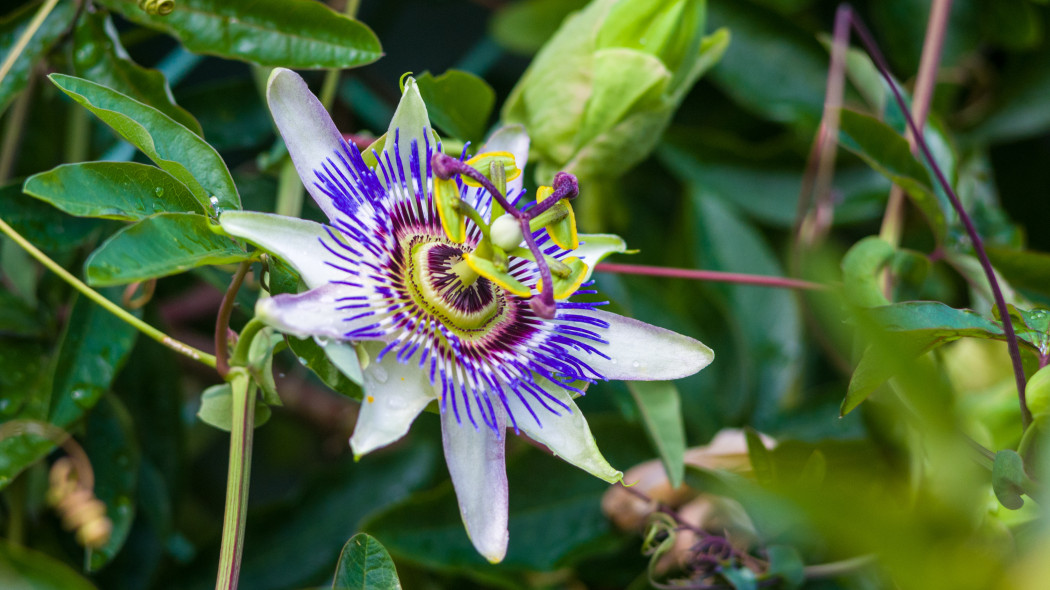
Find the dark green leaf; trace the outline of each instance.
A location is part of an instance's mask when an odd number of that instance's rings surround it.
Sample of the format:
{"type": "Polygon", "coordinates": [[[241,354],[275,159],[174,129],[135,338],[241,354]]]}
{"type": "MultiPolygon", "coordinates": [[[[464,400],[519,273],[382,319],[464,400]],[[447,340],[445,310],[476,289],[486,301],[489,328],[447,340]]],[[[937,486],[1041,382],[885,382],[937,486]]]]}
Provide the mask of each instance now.
{"type": "Polygon", "coordinates": [[[840,123],[840,141],[843,146],[856,154],[876,170],[904,189],[926,217],[938,240],[944,240],[946,229],[945,211],[951,207],[941,203],[933,190],[927,170],[912,154],[907,141],[893,129],[877,119],[843,108],[840,123]]]}
{"type": "Polygon", "coordinates": [[[996,271],[1009,281],[1010,285],[1018,289],[1030,291],[1045,295],[1050,295],[1050,254],[1028,250],[1020,250],[989,245],[985,249],[996,271]]]}
{"type": "Polygon", "coordinates": [[[134,22],[164,31],[178,38],[191,51],[252,62],[265,66],[296,68],[347,68],[371,63],[383,55],[380,43],[372,31],[360,22],[336,13],[323,4],[309,0],[254,0],[250,2],[230,2],[223,0],[178,0],[174,11],[167,16],[151,15],[140,9],[136,0],[100,0],[100,4],[118,11],[134,22]]]}
{"type": "Polygon", "coordinates": [[[61,74],[53,74],[49,77],[60,89],[91,111],[120,135],[133,144],[158,165],[186,185],[204,207],[209,208],[213,206],[210,199],[215,196],[218,207],[240,209],[240,199],[227,167],[217,152],[196,134],[153,107],[141,103],[118,92],[87,80],[61,74]]]}
{"type": "Polygon", "coordinates": [[[365,533],[359,533],[350,539],[344,546],[337,565],[332,590],[400,590],[401,586],[394,564],[387,551],[377,539],[365,533]]]}
{"type": "MultiPolygon", "coordinates": [[[[233,411],[233,398],[232,389],[229,383],[224,383],[207,388],[201,395],[201,404],[197,414],[198,418],[206,424],[227,432],[231,432],[233,411]]],[[[258,428],[267,422],[271,415],[271,410],[263,401],[256,399],[254,427],[258,428]]]]}
{"type": "MultiPolygon", "coordinates": [[[[0,289],[0,337],[11,336],[28,337],[39,336],[43,328],[35,310],[23,300],[10,292],[0,289]]],[[[18,246],[11,244],[13,248],[18,246]]]]}
{"type": "MultiPolygon", "coordinates": [[[[79,8],[75,2],[58,2],[41,26],[29,41],[22,53],[15,61],[0,85],[0,114],[4,111],[10,102],[28,83],[30,72],[34,64],[43,57],[70,27],[79,8]]],[[[39,1],[24,4],[17,10],[0,19],[0,56],[7,57],[43,3],[39,1]]]]}
{"type": "Polygon", "coordinates": [[[86,263],[86,274],[89,283],[95,285],[117,285],[166,276],[204,265],[218,265],[239,262],[248,258],[248,254],[233,241],[210,231],[208,217],[191,213],[162,213],[147,218],[125,228],[113,235],[91,254],[86,263]]]}
{"type": "Polygon", "coordinates": [[[0,586],[8,590],[95,590],[95,586],[61,561],[47,555],[4,540],[0,540],[0,586]]]}
{"type": "Polygon", "coordinates": [[[132,419],[125,408],[115,396],[109,395],[91,412],[87,425],[84,446],[93,467],[95,478],[94,492],[97,498],[106,504],[106,514],[114,526],[109,541],[102,547],[92,551],[89,564],[91,570],[98,570],[111,561],[121,549],[128,537],[136,512],[134,499],[137,493],[139,467],[141,456],[137,441],[134,436],[132,419]]]}
{"type": "Polygon", "coordinates": [[[24,188],[25,193],[48,202],[71,215],[123,220],[138,220],[160,212],[206,212],[187,187],[163,170],[150,165],[128,162],[88,162],[77,164],[67,164],[33,176],[26,181],[24,188]]]}
{"type": "Polygon", "coordinates": [[[655,447],[667,473],[671,486],[675,489],[681,484],[684,472],[685,435],[678,390],[672,382],[660,381],[634,381],[626,383],[642,417],[646,432],[655,447]]]}
{"type": "MultiPolygon", "coordinates": [[[[57,253],[67,253],[79,246],[100,226],[98,221],[72,218],[37,200],[23,194],[21,181],[0,188],[0,217],[38,248],[54,256],[57,253]]],[[[9,248],[19,248],[14,243],[10,243],[9,248]]]]}
{"type": "Polygon", "coordinates": [[[495,92],[483,79],[467,72],[456,70],[449,70],[440,76],[434,77],[427,71],[415,79],[431,120],[446,133],[464,140],[479,141],[484,133],[495,102],[495,92]]]}
{"type": "Polygon", "coordinates": [[[712,30],[725,27],[732,31],[733,39],[721,62],[711,73],[712,80],[739,104],[771,120],[815,129],[821,116],[828,64],[827,55],[813,37],[788,20],[745,2],[711,2],[708,6],[708,19],[712,30]]]}
{"type": "Polygon", "coordinates": [[[117,91],[162,112],[198,135],[202,135],[201,126],[191,114],[176,104],[164,75],[159,71],[141,67],[129,58],[120,41],[109,15],[104,11],[94,12],[85,12],[77,26],[74,37],[74,70],[76,75],[117,91]]]}
{"type": "MultiPolygon", "coordinates": [[[[0,347],[0,369],[11,371],[0,381],[2,385],[12,384],[21,395],[10,400],[11,410],[19,412],[12,417],[6,410],[4,418],[10,417],[20,420],[47,421],[64,430],[81,419],[86,411],[94,407],[123,365],[135,341],[136,330],[85,298],[78,298],[73,306],[62,341],[52,377],[43,373],[41,354],[33,347],[23,345],[20,350],[0,347]]],[[[39,427],[19,428],[19,433],[0,438],[0,488],[4,487],[25,468],[45,456],[54,446],[54,441],[40,434],[39,427]]]]}
{"type": "MultiPolygon", "coordinates": [[[[763,430],[767,421],[776,413],[781,400],[793,390],[801,373],[802,347],[800,338],[801,320],[794,295],[783,290],[741,285],[716,285],[711,288],[727,308],[727,320],[734,331],[732,342],[735,350],[722,357],[732,359],[735,365],[722,368],[734,372],[731,381],[722,387],[733,388],[735,396],[724,391],[722,397],[734,397],[735,411],[743,413],[754,412],[751,424],[763,430]]],[[[784,276],[783,267],[762,235],[725,202],[713,197],[697,184],[692,189],[694,219],[698,229],[695,247],[700,268],[774,276],[784,276]]]]}

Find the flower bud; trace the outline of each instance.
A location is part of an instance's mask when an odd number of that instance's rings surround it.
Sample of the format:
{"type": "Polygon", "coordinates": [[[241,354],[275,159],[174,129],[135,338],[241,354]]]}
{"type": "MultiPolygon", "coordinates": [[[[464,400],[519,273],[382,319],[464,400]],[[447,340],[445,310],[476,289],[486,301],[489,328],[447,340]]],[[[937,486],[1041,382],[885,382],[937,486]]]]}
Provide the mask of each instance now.
{"type": "Polygon", "coordinates": [[[505,123],[523,123],[530,133],[534,152],[540,157],[535,179],[542,184],[550,183],[554,172],[562,169],[581,177],[617,176],[650,154],[681,100],[700,75],[719,60],[728,43],[728,33],[723,30],[704,38],[705,0],[593,0],[587,7],[567,18],[552,39],[545,45],[510,95],[502,113],[505,123]]]}

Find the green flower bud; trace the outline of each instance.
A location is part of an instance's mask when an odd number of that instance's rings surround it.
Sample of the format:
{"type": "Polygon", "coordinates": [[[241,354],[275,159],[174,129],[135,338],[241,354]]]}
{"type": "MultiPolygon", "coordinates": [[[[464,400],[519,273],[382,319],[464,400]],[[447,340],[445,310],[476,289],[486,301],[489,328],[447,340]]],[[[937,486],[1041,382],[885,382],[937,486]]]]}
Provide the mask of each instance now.
{"type": "Polygon", "coordinates": [[[584,178],[619,175],[650,154],[681,100],[703,72],[718,62],[730,38],[724,29],[704,38],[705,0],[593,0],[586,8],[570,16],[537,56],[512,92],[501,114],[507,123],[521,123],[528,129],[539,163],[535,177],[539,183],[549,183],[555,171],[562,169],[584,178]]]}

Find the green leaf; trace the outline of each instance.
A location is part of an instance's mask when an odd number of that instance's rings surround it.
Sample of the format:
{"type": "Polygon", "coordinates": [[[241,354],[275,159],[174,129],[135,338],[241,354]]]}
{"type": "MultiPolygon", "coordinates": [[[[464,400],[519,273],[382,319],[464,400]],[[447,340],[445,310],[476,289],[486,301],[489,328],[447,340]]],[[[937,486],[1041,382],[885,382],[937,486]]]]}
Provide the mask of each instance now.
{"type": "Polygon", "coordinates": [[[1012,287],[1045,295],[1050,295],[1050,254],[1029,250],[1023,250],[987,245],[986,249],[988,256],[996,271],[1008,280],[1012,287]]]}
{"type": "Polygon", "coordinates": [[[305,69],[355,67],[373,62],[383,55],[379,41],[371,30],[361,22],[339,14],[320,3],[309,0],[254,0],[250,2],[230,2],[226,0],[178,0],[175,10],[167,16],[151,15],[140,9],[136,0],[100,0],[99,4],[120,12],[131,21],[169,33],[179,39],[190,51],[256,63],[265,66],[305,69]]]}
{"type": "Polygon", "coordinates": [[[195,133],[154,108],[139,102],[116,91],[87,80],[56,73],[48,76],[60,89],[91,111],[120,135],[133,144],[158,165],[186,185],[204,207],[212,208],[211,197],[216,198],[219,207],[240,209],[240,198],[227,167],[217,152],[195,133]]]}
{"type": "MultiPolygon", "coordinates": [[[[14,98],[14,97],[26,87],[32,68],[68,30],[79,10],[78,4],[70,2],[58,2],[41,26],[29,41],[22,53],[15,61],[0,85],[0,115],[14,98]]],[[[0,56],[7,57],[43,3],[39,1],[22,4],[17,10],[0,18],[0,56]]]]}
{"type": "Polygon", "coordinates": [[[893,375],[894,368],[900,360],[914,358],[942,345],[963,337],[1002,339],[1003,333],[1000,325],[972,311],[952,308],[939,302],[919,301],[895,304],[858,311],[858,319],[862,326],[879,330],[880,339],[865,351],[854,372],[845,398],[840,409],[841,416],[847,414],[860,404],[878,387],[893,375]]]}
{"type": "Polygon", "coordinates": [[[95,590],[95,586],[63,562],[47,555],[5,540],[0,540],[0,586],[8,590],[95,590]]]}
{"type": "Polygon", "coordinates": [[[88,564],[91,571],[97,571],[112,560],[124,545],[129,535],[136,511],[134,499],[137,495],[138,477],[141,453],[133,432],[134,426],[131,416],[115,396],[108,394],[90,414],[86,427],[87,435],[84,439],[84,449],[88,455],[95,475],[94,495],[106,505],[106,514],[114,526],[109,541],[102,547],[92,551],[88,564]]]}
{"type": "Polygon", "coordinates": [[[941,203],[937,195],[933,190],[927,170],[912,154],[907,141],[892,128],[877,119],[843,108],[840,121],[840,141],[842,146],[859,156],[873,168],[904,189],[923,213],[939,241],[943,241],[946,233],[945,211],[950,209],[949,205],[941,203]]]}
{"type": "Polygon", "coordinates": [[[164,75],[156,70],[144,68],[133,62],[120,42],[118,34],[109,15],[104,11],[85,13],[77,25],[74,36],[73,63],[76,75],[117,91],[140,102],[155,108],[200,136],[204,136],[201,126],[190,113],[176,104],[164,75]]]}
{"type": "Polygon", "coordinates": [[[746,427],[745,432],[749,460],[754,471],[756,481],[760,484],[767,485],[774,483],[777,478],[775,467],[770,451],[766,448],[758,432],[750,427],[746,427]]]}
{"type": "Polygon", "coordinates": [[[23,189],[25,193],[45,201],[71,215],[133,221],[161,212],[207,212],[185,185],[163,170],[150,165],[128,162],[85,162],[85,163],[61,165],[49,171],[34,175],[27,180],[23,189]]]}
{"type": "MultiPolygon", "coordinates": [[[[51,375],[45,371],[43,354],[32,346],[24,344],[15,348],[0,347],[0,368],[5,374],[0,383],[10,406],[3,408],[4,418],[49,422],[65,430],[81,419],[86,411],[94,407],[122,367],[134,343],[137,332],[130,326],[87,299],[78,297],[73,305],[51,375]],[[14,391],[21,395],[7,398],[8,391],[14,391]]],[[[4,487],[24,469],[45,456],[56,444],[49,438],[28,431],[0,438],[0,488],[4,487]]],[[[120,294],[103,292],[112,299],[120,294]]]]}
{"type": "Polygon", "coordinates": [[[805,580],[804,564],[799,553],[794,547],[786,545],[771,545],[766,548],[769,565],[766,575],[770,577],[779,577],[783,582],[782,588],[791,589],[800,587],[805,580]]]}
{"type": "MultiPolygon", "coordinates": [[[[29,337],[40,336],[43,330],[40,320],[35,309],[16,295],[6,290],[0,290],[0,335],[7,337],[29,337]]],[[[17,245],[11,244],[12,249],[17,245]]]]}
{"type": "MultiPolygon", "coordinates": [[[[784,290],[763,288],[754,286],[721,284],[710,287],[715,299],[727,309],[725,316],[732,334],[731,350],[724,357],[734,361],[721,369],[734,375],[730,381],[721,385],[722,391],[718,398],[727,412],[753,412],[750,423],[758,429],[769,429],[783,399],[793,391],[801,374],[803,351],[801,340],[802,322],[795,297],[784,290]]],[[[695,251],[700,268],[773,276],[785,276],[785,272],[775,253],[760,232],[727,203],[711,195],[699,185],[691,185],[696,233],[695,251]]]]}
{"type": "Polygon", "coordinates": [[[895,252],[894,247],[884,240],[875,236],[869,236],[854,244],[842,259],[844,293],[848,302],[859,307],[877,307],[891,303],[883,293],[879,280],[880,272],[891,260],[895,252]]]}
{"type": "MultiPolygon", "coordinates": [[[[197,414],[198,418],[205,423],[223,431],[230,432],[232,427],[233,403],[233,397],[231,385],[227,382],[209,387],[201,394],[201,404],[197,414]]],[[[267,422],[271,415],[271,410],[262,400],[256,399],[254,427],[258,428],[267,422]]]]}
{"type": "Polygon", "coordinates": [[[428,70],[416,79],[421,97],[434,124],[453,137],[474,141],[480,140],[486,129],[496,99],[495,92],[485,80],[468,72],[451,69],[436,78],[428,70]]]}
{"type": "Polygon", "coordinates": [[[1003,506],[1011,510],[1019,510],[1024,504],[1024,500],[1021,496],[1024,492],[1024,486],[1028,478],[1024,469],[1024,463],[1018,452],[1011,450],[1003,450],[996,453],[992,469],[992,486],[996,497],[1003,506]]]}
{"type": "Polygon", "coordinates": [[[344,546],[338,562],[332,586],[332,590],[400,590],[401,586],[394,564],[388,552],[378,540],[365,533],[359,533],[350,539],[344,546]]]}
{"type": "MultiPolygon", "coordinates": [[[[77,248],[91,236],[99,227],[100,223],[94,220],[74,218],[55,210],[55,208],[23,194],[21,181],[0,188],[0,217],[37,247],[53,256],[67,253],[77,248]]],[[[15,243],[9,243],[9,248],[19,248],[15,243]]]]}
{"type": "Polygon", "coordinates": [[[721,572],[734,589],[739,590],[758,590],[757,579],[755,573],[746,567],[741,566],[736,568],[728,568],[721,572]]]}
{"type": "Polygon", "coordinates": [[[326,350],[311,339],[300,339],[290,336],[286,336],[290,349],[298,358],[299,362],[308,368],[314,373],[327,385],[334,390],[352,399],[361,400],[362,392],[360,385],[354,381],[336,367],[326,354],[326,350]]]}
{"type": "Polygon", "coordinates": [[[821,117],[828,65],[827,56],[813,36],[786,18],[773,14],[747,2],[709,2],[708,7],[708,21],[712,29],[726,28],[732,31],[732,41],[722,58],[720,65],[711,72],[712,81],[740,105],[770,120],[815,129],[821,117]],[[776,60],[768,59],[771,55],[779,56],[776,60]]]}
{"type": "Polygon", "coordinates": [[[229,238],[215,234],[209,230],[209,219],[202,215],[190,213],[161,213],[142,220],[121,230],[109,238],[91,254],[86,262],[86,276],[91,285],[118,285],[176,274],[202,265],[218,265],[239,262],[249,258],[249,254],[229,238]]]}
{"type": "Polygon", "coordinates": [[[685,434],[678,390],[672,382],[662,381],[634,381],[626,382],[640,414],[647,434],[655,447],[667,473],[672,488],[676,488],[681,484],[684,473],[685,434]]]}

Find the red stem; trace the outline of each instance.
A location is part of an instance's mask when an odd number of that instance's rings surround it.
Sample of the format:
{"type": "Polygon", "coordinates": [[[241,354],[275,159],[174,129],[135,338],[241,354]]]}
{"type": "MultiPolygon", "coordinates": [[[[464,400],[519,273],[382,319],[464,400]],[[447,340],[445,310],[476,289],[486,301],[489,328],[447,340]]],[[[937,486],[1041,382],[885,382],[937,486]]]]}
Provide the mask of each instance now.
{"type": "Polygon", "coordinates": [[[827,289],[825,285],[797,279],[726,272],[675,268],[628,264],[602,263],[596,266],[595,271],[602,272],[651,276],[657,276],[695,280],[743,284],[758,286],[774,287],[795,289],[818,290],[827,289]]]}

